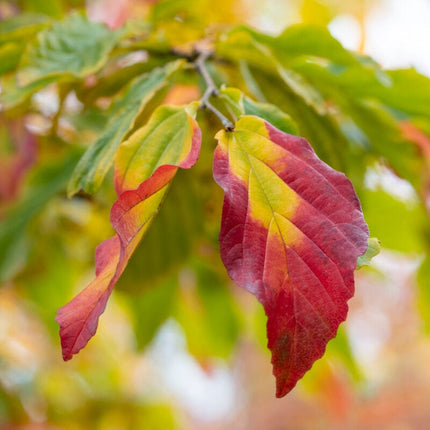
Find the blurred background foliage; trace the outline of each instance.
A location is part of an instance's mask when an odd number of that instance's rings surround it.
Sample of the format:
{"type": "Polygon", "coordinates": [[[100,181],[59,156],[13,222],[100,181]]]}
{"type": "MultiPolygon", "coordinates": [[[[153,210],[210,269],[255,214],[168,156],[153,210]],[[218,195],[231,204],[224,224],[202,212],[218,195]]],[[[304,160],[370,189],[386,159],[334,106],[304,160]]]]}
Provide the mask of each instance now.
{"type": "MultiPolygon", "coordinates": [[[[215,5],[207,0],[51,0],[0,1],[0,283],[0,429],[10,429],[263,429],[424,429],[430,420],[430,340],[430,80],[412,68],[385,70],[367,55],[367,21],[387,0],[264,0],[218,0],[215,5]],[[111,100],[120,100],[129,81],[173,58],[169,47],[188,53],[196,40],[213,38],[220,60],[207,64],[218,85],[236,86],[257,101],[272,103],[290,115],[324,161],[349,175],[359,195],[372,236],[380,238],[383,250],[370,266],[356,273],[356,297],[350,301],[350,315],[324,355],[287,398],[275,400],[269,353],[266,349],[265,314],[255,299],[229,281],[218,255],[217,240],[223,195],[212,179],[211,167],[215,133],[220,127],[215,117],[200,111],[198,118],[204,135],[201,158],[193,170],[179,173],[160,212],[115,289],[94,340],[70,362],[62,362],[55,313],[93,278],[93,256],[96,245],[112,234],[108,214],[115,197],[110,172],[96,195],[80,193],[68,200],[66,193],[67,183],[86,148],[99,137],[116,111],[111,100]],[[355,53],[345,50],[320,25],[340,32],[342,22],[350,25],[345,37],[356,31],[355,53]],[[69,25],[68,35],[75,44],[69,45],[58,22],[76,9],[85,10],[90,20],[105,22],[103,27],[77,18],[69,25]],[[52,25],[52,40],[42,35],[52,25]],[[306,27],[288,27],[299,22],[313,25],[306,27]]],[[[159,87],[136,120],[135,128],[145,123],[155,106],[161,103],[183,104],[199,98],[201,81],[186,67],[167,85],[159,87]]]]}

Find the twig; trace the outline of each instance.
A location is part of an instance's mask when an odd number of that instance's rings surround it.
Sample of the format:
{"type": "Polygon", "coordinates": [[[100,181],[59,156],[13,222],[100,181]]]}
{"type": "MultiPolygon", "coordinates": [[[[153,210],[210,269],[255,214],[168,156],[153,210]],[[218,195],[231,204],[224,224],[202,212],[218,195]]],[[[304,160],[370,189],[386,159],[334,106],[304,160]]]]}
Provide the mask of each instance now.
{"type": "Polygon", "coordinates": [[[205,62],[212,54],[208,51],[204,51],[199,54],[194,63],[196,69],[204,79],[206,86],[205,92],[200,100],[200,105],[201,109],[205,109],[209,110],[218,117],[222,124],[224,128],[228,131],[234,131],[234,124],[216,108],[210,103],[209,99],[213,96],[217,97],[219,95],[219,91],[208,71],[206,67],[205,62]]]}

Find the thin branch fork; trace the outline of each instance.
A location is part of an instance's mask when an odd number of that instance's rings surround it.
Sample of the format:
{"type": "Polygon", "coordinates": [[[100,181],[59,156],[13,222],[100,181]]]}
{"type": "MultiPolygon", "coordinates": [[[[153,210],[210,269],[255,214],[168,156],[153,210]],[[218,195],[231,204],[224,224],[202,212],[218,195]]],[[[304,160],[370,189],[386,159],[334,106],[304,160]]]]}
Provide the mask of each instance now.
{"type": "Polygon", "coordinates": [[[210,111],[215,115],[216,115],[221,122],[224,128],[228,131],[234,131],[234,124],[225,116],[217,109],[211,104],[209,100],[212,96],[216,97],[219,96],[219,90],[215,84],[207,69],[205,64],[206,60],[212,56],[212,53],[208,51],[202,51],[199,55],[194,62],[195,67],[198,72],[203,78],[205,82],[206,86],[205,92],[200,100],[200,105],[201,109],[206,109],[210,111]]]}

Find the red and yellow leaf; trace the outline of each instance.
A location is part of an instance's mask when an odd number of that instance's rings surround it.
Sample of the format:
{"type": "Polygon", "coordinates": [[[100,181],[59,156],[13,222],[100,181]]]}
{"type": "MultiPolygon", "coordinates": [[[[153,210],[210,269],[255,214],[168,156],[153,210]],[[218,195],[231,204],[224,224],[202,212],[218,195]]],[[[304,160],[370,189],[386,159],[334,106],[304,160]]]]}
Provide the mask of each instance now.
{"type": "Polygon", "coordinates": [[[64,360],[68,360],[83,348],[96,331],[99,317],[103,311],[114,286],[124,270],[131,256],[156,215],[169,187],[171,181],[179,168],[187,169],[193,166],[199,155],[201,140],[201,134],[195,119],[187,112],[195,110],[192,105],[187,109],[180,107],[162,106],[156,110],[146,126],[136,131],[119,149],[115,166],[115,185],[119,197],[112,207],[110,218],[116,235],[100,244],[96,251],[96,278],[70,302],[59,310],[56,319],[60,326],[60,334],[64,360]]]}
{"type": "Polygon", "coordinates": [[[273,371],[277,381],[277,396],[281,397],[288,393],[324,352],[328,341],[334,337],[340,323],[345,320],[348,308],[347,301],[354,293],[354,270],[358,259],[367,249],[368,229],[363,217],[358,199],[349,180],[342,173],[335,171],[319,159],[305,139],[282,132],[256,116],[243,116],[238,120],[234,132],[220,131],[217,136],[219,142],[214,159],[214,177],[225,193],[220,239],[221,256],[231,278],[256,296],[263,305],[268,318],[267,326],[268,346],[272,353],[273,371]]]}

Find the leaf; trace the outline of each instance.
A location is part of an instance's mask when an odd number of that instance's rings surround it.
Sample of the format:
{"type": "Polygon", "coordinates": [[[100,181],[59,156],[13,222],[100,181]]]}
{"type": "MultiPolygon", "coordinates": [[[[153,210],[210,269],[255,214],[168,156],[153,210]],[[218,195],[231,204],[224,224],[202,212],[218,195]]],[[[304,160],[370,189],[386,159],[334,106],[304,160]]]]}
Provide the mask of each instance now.
{"type": "Polygon", "coordinates": [[[107,127],[100,137],[89,147],[77,165],[68,185],[68,196],[70,197],[81,189],[90,194],[95,193],[100,187],[104,178],[112,164],[116,152],[125,135],[132,128],[136,118],[146,105],[160,89],[167,85],[167,79],[184,63],[180,60],[169,64],[162,68],[157,68],[149,73],[135,79],[128,87],[125,93],[120,95],[116,100],[110,111],[110,118],[107,127]]]}
{"type": "MultiPolygon", "coordinates": [[[[317,25],[301,24],[297,24],[289,27],[277,37],[270,36],[259,32],[245,26],[239,26],[221,37],[217,45],[217,51],[221,51],[223,56],[234,59],[241,58],[256,64],[259,56],[254,47],[255,42],[264,45],[269,48],[277,59],[283,64],[288,64],[301,57],[326,59],[340,65],[352,65],[359,62],[354,55],[342,46],[340,42],[335,39],[326,28],[317,25]]],[[[265,64],[259,64],[264,68],[265,64]]]]}
{"type": "Polygon", "coordinates": [[[257,102],[244,95],[241,91],[235,88],[224,88],[220,90],[220,95],[226,102],[233,111],[236,116],[247,115],[255,115],[269,122],[277,128],[284,132],[297,135],[298,133],[298,128],[290,116],[285,113],[274,104],[257,102]]]}
{"type": "Polygon", "coordinates": [[[337,328],[347,315],[347,300],[352,297],[354,290],[354,272],[358,257],[367,250],[368,228],[363,218],[359,202],[349,180],[341,173],[335,171],[318,159],[306,139],[284,133],[262,119],[252,116],[245,116],[239,119],[233,132],[220,131],[216,137],[219,143],[214,157],[214,178],[225,192],[220,238],[221,257],[231,278],[256,296],[263,305],[267,316],[268,347],[272,352],[272,362],[277,383],[277,396],[281,397],[288,393],[315,361],[323,355],[327,342],[336,335],[337,328]]]}
{"type": "Polygon", "coordinates": [[[362,203],[371,234],[378,238],[385,249],[390,249],[406,253],[413,253],[418,254],[425,251],[425,242],[422,232],[423,228],[428,222],[424,208],[416,202],[412,201],[402,201],[395,197],[387,193],[382,189],[370,190],[366,189],[361,194],[362,203]]]}
{"type": "Polygon", "coordinates": [[[369,238],[368,241],[368,247],[365,253],[358,258],[356,270],[360,269],[364,266],[369,266],[372,259],[372,258],[379,254],[381,249],[380,243],[378,239],[374,238],[369,238]]]}
{"type": "Polygon", "coordinates": [[[14,42],[6,43],[0,45],[0,75],[15,69],[19,61],[23,48],[22,44],[14,42]]]}
{"type": "Polygon", "coordinates": [[[197,242],[202,237],[205,215],[201,193],[201,185],[196,177],[194,171],[179,170],[169,191],[169,196],[163,204],[143,242],[138,247],[128,264],[126,276],[122,276],[115,288],[134,293],[157,285],[168,277],[176,273],[193,252],[197,242]]]}
{"type": "Polygon", "coordinates": [[[12,108],[26,101],[32,94],[53,83],[57,80],[53,75],[48,77],[42,78],[29,84],[22,87],[18,87],[14,77],[9,78],[1,80],[1,85],[5,92],[0,93],[0,105],[1,109],[7,110],[12,108]]]}
{"type": "Polygon", "coordinates": [[[274,105],[273,104],[256,102],[246,97],[244,100],[244,110],[246,115],[252,115],[257,116],[269,122],[277,128],[287,133],[297,135],[298,131],[297,127],[294,122],[289,115],[286,114],[274,105]]]}
{"type": "Polygon", "coordinates": [[[48,19],[45,15],[32,13],[23,13],[13,17],[0,21],[0,42],[22,41],[27,40],[48,23],[48,19]]]}
{"type": "Polygon", "coordinates": [[[430,334],[430,287],[429,289],[430,281],[430,255],[427,254],[418,270],[417,275],[417,279],[418,289],[417,293],[418,299],[418,307],[420,311],[423,321],[424,325],[424,329],[426,333],[430,334]]]}
{"type": "Polygon", "coordinates": [[[347,167],[346,162],[346,151],[348,142],[337,124],[331,115],[320,115],[313,107],[306,104],[303,98],[291,91],[288,87],[284,85],[281,79],[271,74],[255,68],[251,68],[250,70],[258,81],[261,89],[264,93],[267,100],[283,111],[288,113],[297,125],[301,135],[312,142],[318,156],[335,168],[339,170],[346,171],[347,167]]]}
{"type": "Polygon", "coordinates": [[[98,246],[96,252],[96,278],[70,302],[59,310],[56,319],[60,326],[60,334],[64,360],[68,360],[83,348],[96,331],[99,317],[103,311],[114,286],[124,270],[131,256],[157,213],[172,180],[179,168],[187,169],[193,166],[199,155],[201,136],[197,123],[190,114],[195,115],[196,105],[191,105],[186,109],[182,107],[161,106],[154,113],[146,126],[136,131],[121,147],[117,156],[115,168],[115,184],[119,196],[111,210],[111,223],[117,234],[98,246]]]}
{"type": "MultiPolygon", "coordinates": [[[[308,105],[312,107],[321,115],[327,114],[326,107],[323,99],[315,87],[311,86],[302,76],[289,68],[280,62],[281,55],[284,51],[282,43],[282,49],[276,50],[279,44],[274,42],[277,40],[270,37],[246,28],[239,27],[239,29],[234,30],[229,34],[235,41],[232,47],[227,35],[227,40],[221,42],[217,47],[217,51],[220,55],[225,56],[233,61],[237,61],[237,57],[242,59],[239,64],[243,64],[243,59],[249,61],[253,65],[280,78],[288,89],[302,99],[308,105]]],[[[248,73],[247,80],[248,83],[252,82],[250,73],[248,73]]]]}
{"type": "Polygon", "coordinates": [[[157,331],[172,313],[173,305],[176,300],[177,292],[177,284],[176,279],[169,278],[163,282],[157,284],[150,289],[146,290],[138,295],[131,295],[130,305],[136,322],[135,327],[137,345],[138,349],[144,349],[153,338],[157,331]]]}
{"type": "Polygon", "coordinates": [[[291,60],[296,57],[303,56],[319,57],[327,59],[337,64],[348,65],[355,64],[357,61],[352,53],[343,47],[340,42],[333,37],[328,30],[322,26],[307,24],[297,24],[289,27],[277,37],[276,37],[272,43],[276,50],[276,55],[282,60],[291,60]]]}
{"type": "Polygon", "coordinates": [[[64,187],[73,167],[77,160],[77,154],[73,152],[62,160],[55,159],[55,163],[46,163],[36,173],[32,178],[31,185],[23,199],[5,213],[0,224],[0,282],[12,278],[22,266],[22,260],[26,258],[25,253],[25,235],[28,225],[35,216],[39,213],[52,197],[56,194],[64,187]]]}
{"type": "Polygon", "coordinates": [[[75,13],[62,20],[54,22],[52,27],[39,33],[35,42],[31,44],[22,59],[22,69],[19,76],[20,83],[24,85],[48,76],[69,75],[78,78],[82,78],[99,70],[107,60],[108,55],[122,34],[118,31],[112,31],[100,23],[89,21],[83,14],[75,13]]]}
{"type": "Polygon", "coordinates": [[[203,360],[213,357],[228,357],[236,345],[239,329],[239,323],[234,301],[226,283],[208,262],[195,259],[190,267],[195,283],[191,282],[180,289],[174,316],[175,320],[179,322],[187,338],[188,351],[198,359],[203,360]]]}

